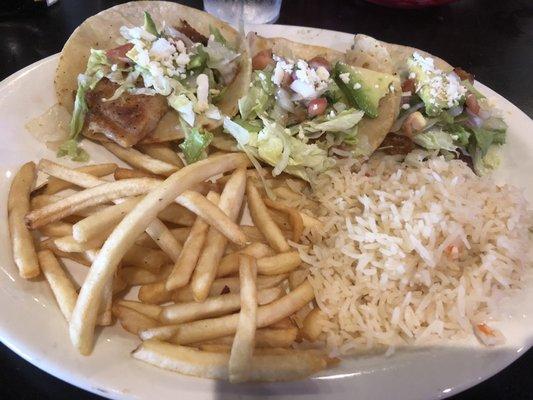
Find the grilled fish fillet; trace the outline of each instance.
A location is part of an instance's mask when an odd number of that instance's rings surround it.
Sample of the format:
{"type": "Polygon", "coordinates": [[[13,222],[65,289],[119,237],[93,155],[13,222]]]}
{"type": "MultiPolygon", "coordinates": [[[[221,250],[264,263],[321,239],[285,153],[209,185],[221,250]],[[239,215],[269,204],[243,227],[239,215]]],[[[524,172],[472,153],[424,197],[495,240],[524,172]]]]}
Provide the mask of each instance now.
{"type": "Polygon", "coordinates": [[[168,104],[164,96],[158,95],[151,96],[147,95],[135,95],[125,92],[118,99],[111,101],[103,101],[103,99],[110,98],[119,86],[106,79],[102,79],[93,90],[87,93],[86,100],[88,107],[88,130],[92,133],[101,133],[111,140],[124,147],[131,147],[137,143],[153,131],[162,117],[168,111],[168,104]]]}

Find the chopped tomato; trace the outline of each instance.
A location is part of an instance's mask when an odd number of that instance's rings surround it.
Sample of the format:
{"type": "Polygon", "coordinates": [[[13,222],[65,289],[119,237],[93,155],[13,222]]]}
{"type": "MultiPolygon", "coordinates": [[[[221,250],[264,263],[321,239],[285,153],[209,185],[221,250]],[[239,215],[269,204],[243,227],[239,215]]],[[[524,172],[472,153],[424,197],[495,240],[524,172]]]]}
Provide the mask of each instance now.
{"type": "Polygon", "coordinates": [[[133,44],[129,43],[127,43],[127,44],[119,46],[115,48],[107,50],[106,53],[107,58],[113,63],[126,62],[124,63],[130,62],[129,58],[126,57],[126,53],[131,50],[134,46],[133,44]]]}
{"type": "Polygon", "coordinates": [[[406,79],[402,84],[402,92],[411,92],[412,95],[414,93],[416,88],[415,85],[415,80],[411,79],[406,79]]]}
{"type": "Polygon", "coordinates": [[[317,98],[310,101],[307,108],[307,112],[310,117],[321,115],[325,112],[328,104],[326,99],[324,98],[317,98]]]}
{"type": "Polygon", "coordinates": [[[471,93],[466,96],[466,100],[465,103],[468,110],[474,114],[478,115],[480,111],[480,107],[476,97],[474,94],[471,93]]]}
{"type": "Polygon", "coordinates": [[[331,71],[331,65],[328,60],[327,60],[323,57],[317,56],[308,61],[308,66],[316,70],[317,69],[321,66],[328,70],[329,71],[331,71]]]}

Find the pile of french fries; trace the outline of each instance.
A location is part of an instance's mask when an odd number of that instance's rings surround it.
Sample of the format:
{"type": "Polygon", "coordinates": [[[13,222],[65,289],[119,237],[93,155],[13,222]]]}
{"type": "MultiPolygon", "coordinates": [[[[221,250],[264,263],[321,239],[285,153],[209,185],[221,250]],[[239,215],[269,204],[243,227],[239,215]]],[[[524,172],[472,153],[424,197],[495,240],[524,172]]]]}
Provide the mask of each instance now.
{"type": "Polygon", "coordinates": [[[68,324],[72,343],[83,355],[92,352],[95,325],[112,325],[115,317],[123,328],[143,340],[132,357],[159,367],[198,377],[228,379],[232,382],[294,380],[310,375],[335,362],[322,351],[301,346],[302,340],[321,341],[324,315],[314,304],[314,292],[301,259],[290,243],[299,241],[305,229],[313,229],[319,224],[317,220],[283,203],[282,199],[298,195],[283,184],[283,179],[264,176],[276,189],[278,198],[274,201],[266,195],[255,170],[249,168],[248,159],[242,153],[218,153],[186,167],[171,148],[161,144],[125,149],[113,144],[103,144],[106,148],[131,167],[122,168],[113,163],[93,165],[72,169],[45,159],[23,165],[14,178],[9,195],[8,212],[14,259],[22,278],[31,279],[43,274],[68,324]],[[79,291],[61,260],[67,258],[90,268],[79,291]],[[254,227],[240,224],[245,209],[249,210],[254,227]],[[46,184],[35,187],[37,171],[47,176],[46,184]],[[138,287],[138,301],[126,300],[125,296],[134,294],[138,287]]]}

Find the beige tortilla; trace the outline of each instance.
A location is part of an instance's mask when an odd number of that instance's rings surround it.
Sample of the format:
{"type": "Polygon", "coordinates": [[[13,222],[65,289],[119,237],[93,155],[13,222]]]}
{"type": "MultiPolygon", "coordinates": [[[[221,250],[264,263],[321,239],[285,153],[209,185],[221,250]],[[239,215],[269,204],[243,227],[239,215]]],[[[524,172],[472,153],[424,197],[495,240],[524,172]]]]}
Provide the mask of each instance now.
{"type": "Polygon", "coordinates": [[[319,56],[323,57],[331,63],[344,59],[344,53],[325,47],[309,45],[296,42],[283,38],[268,38],[262,37],[251,31],[247,36],[248,43],[250,47],[250,53],[251,57],[263,50],[271,49],[274,54],[284,58],[293,60],[297,59],[308,60],[319,56]]]}
{"type": "MultiPolygon", "coordinates": [[[[85,20],[72,34],[65,44],[61,53],[58,67],[56,71],[55,82],[56,93],[59,103],[72,113],[77,84],[77,76],[85,71],[86,65],[91,48],[108,49],[115,47],[120,44],[119,27],[124,26],[142,26],[144,10],[149,12],[159,29],[164,22],[169,25],[178,27],[183,19],[200,33],[208,38],[210,26],[218,28],[223,36],[233,47],[238,48],[241,54],[238,73],[234,79],[227,88],[222,99],[217,105],[223,114],[231,116],[235,115],[238,109],[237,104],[238,99],[246,93],[250,82],[251,66],[249,55],[239,33],[229,25],[202,11],[174,3],[162,1],[136,1],[115,6],[99,13],[85,20]]],[[[141,143],[159,142],[177,139],[183,137],[182,132],[157,127],[150,136],[144,139],[141,143]]],[[[208,129],[216,127],[221,122],[212,120],[206,120],[205,125],[208,129]]],[[[102,139],[103,135],[93,135],[94,139],[102,139]]]]}
{"type": "MultiPolygon", "coordinates": [[[[363,34],[357,34],[354,38],[354,44],[351,50],[346,51],[346,60],[349,64],[399,76],[405,73],[407,60],[415,51],[426,57],[433,58],[436,67],[447,72],[454,68],[445,61],[426,52],[411,47],[383,42],[363,34]]],[[[359,124],[358,137],[367,156],[377,149],[389,131],[399,114],[401,101],[401,88],[399,79],[395,84],[395,93],[390,93],[380,101],[380,113],[377,119],[364,118],[359,124]]]]}

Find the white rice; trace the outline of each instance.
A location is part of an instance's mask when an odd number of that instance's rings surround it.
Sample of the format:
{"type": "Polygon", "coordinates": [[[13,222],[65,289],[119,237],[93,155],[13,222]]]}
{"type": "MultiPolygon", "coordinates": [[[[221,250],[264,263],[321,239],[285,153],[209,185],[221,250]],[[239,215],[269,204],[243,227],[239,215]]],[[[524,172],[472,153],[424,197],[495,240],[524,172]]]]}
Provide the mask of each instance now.
{"type": "Polygon", "coordinates": [[[526,262],[530,221],[526,202],[519,190],[508,186],[498,187],[487,177],[479,178],[461,161],[447,161],[439,157],[424,161],[411,160],[407,163],[400,163],[397,158],[379,155],[374,157],[356,173],[346,166],[326,172],[313,180],[313,191],[308,194],[319,206],[311,211],[323,222],[323,232],[307,232],[303,245],[296,245],[305,263],[309,264],[310,280],[315,290],[317,303],[331,321],[325,328],[327,347],[341,354],[374,347],[429,343],[436,340],[461,338],[472,332],[471,325],[488,320],[496,310],[495,305],[505,292],[519,288],[526,262]]]}

